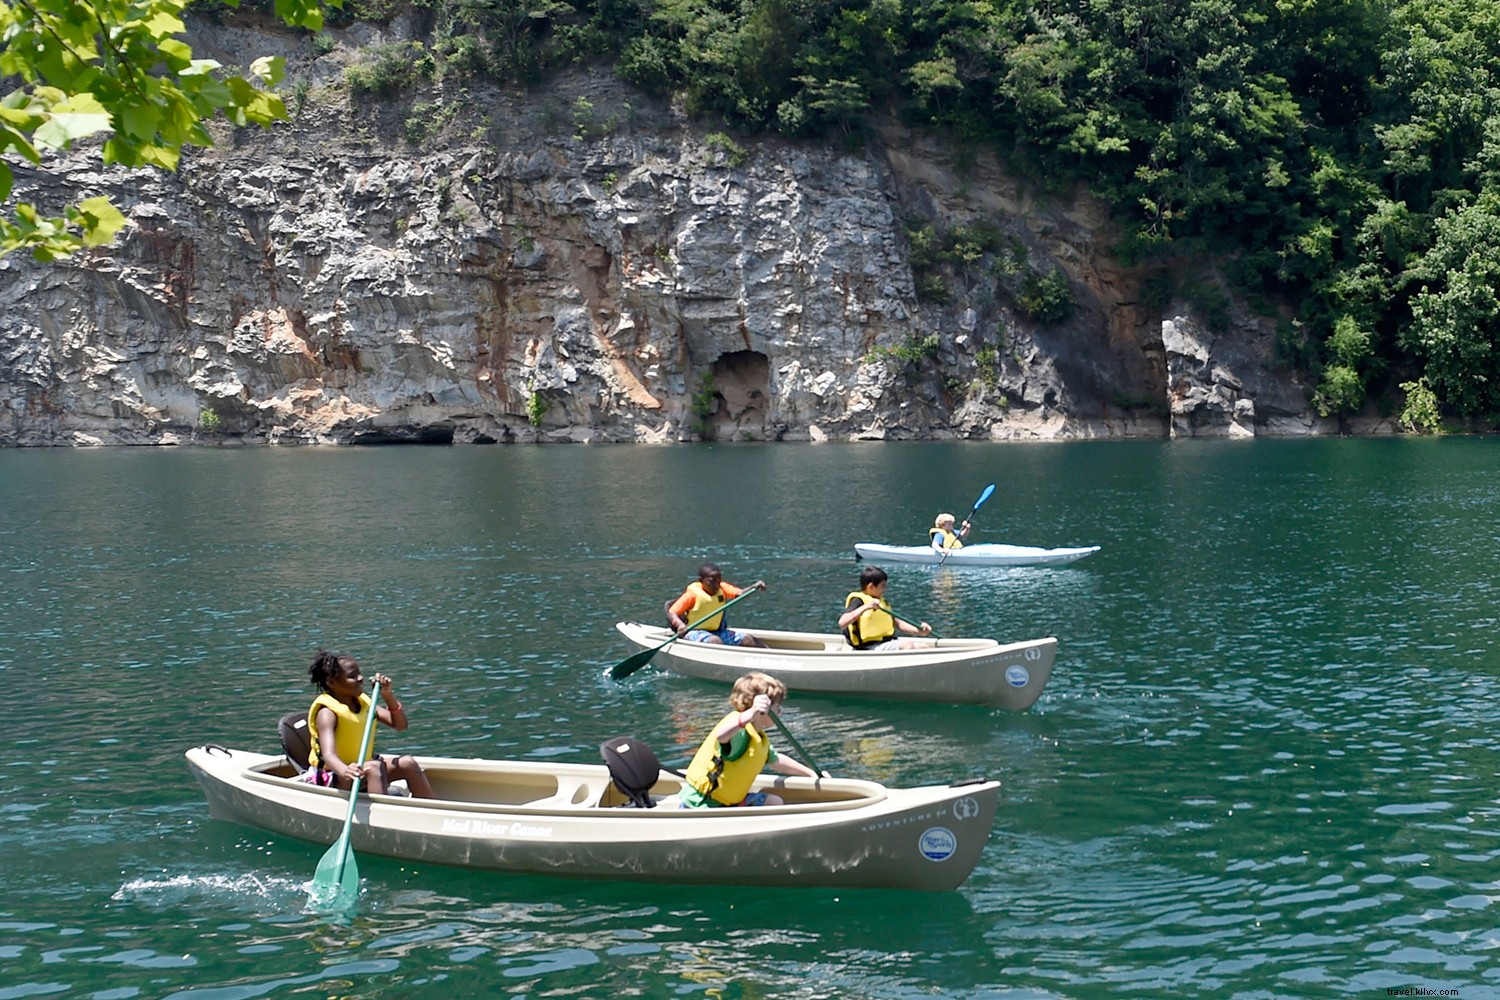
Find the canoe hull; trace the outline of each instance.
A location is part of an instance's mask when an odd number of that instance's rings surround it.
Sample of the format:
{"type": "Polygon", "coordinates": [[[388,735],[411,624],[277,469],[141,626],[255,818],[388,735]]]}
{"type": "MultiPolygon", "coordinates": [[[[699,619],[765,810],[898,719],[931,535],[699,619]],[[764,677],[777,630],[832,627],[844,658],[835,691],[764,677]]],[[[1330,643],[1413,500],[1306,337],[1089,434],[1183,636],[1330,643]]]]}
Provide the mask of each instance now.
{"type": "MultiPolygon", "coordinates": [[[[888,888],[939,891],[955,889],[971,874],[987,841],[998,800],[998,782],[894,790],[855,779],[764,779],[757,787],[774,788],[789,804],[780,807],[726,810],[638,809],[614,807],[619,798],[602,766],[507,762],[419,757],[441,799],[422,800],[382,795],[363,795],[356,809],[351,841],[356,852],[413,861],[503,871],[672,883],[845,888],[888,888]]],[[[203,787],[213,817],[320,844],[333,843],[340,836],[348,805],[347,795],[296,781],[283,757],[205,746],[187,751],[187,763],[203,787]]],[[[675,794],[678,779],[665,774],[655,793],[675,794]]]]}
{"type": "Polygon", "coordinates": [[[856,558],[879,562],[955,566],[1057,566],[1068,565],[1099,551],[1099,546],[1048,549],[1035,547],[984,543],[968,545],[950,552],[946,560],[928,546],[899,546],[874,543],[856,543],[855,548],[856,558]]]}
{"type": "MultiPolygon", "coordinates": [[[[839,635],[743,628],[767,643],[769,649],[749,648],[675,640],[652,657],[653,664],[686,676],[729,683],[751,670],[769,673],[785,682],[791,690],[874,698],[986,705],[1022,712],[1036,702],[1050,678],[1058,640],[1052,637],[1004,645],[990,639],[940,639],[932,650],[853,651],[839,635]]],[[[657,647],[672,635],[666,628],[622,621],[615,626],[635,651],[657,647]]]]}

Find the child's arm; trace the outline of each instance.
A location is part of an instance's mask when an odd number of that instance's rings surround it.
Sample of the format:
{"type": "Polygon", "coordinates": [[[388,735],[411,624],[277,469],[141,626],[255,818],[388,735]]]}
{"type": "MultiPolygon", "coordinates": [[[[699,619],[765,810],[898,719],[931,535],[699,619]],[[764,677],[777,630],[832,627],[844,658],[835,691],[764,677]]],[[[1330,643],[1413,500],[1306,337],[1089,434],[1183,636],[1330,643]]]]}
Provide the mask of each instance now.
{"type": "Polygon", "coordinates": [[[377,707],[377,716],[381,722],[399,731],[408,728],[408,722],[403,705],[394,695],[392,689],[392,680],[386,675],[377,672],[375,679],[380,688],[381,695],[385,707],[377,707]]]}
{"type": "Polygon", "coordinates": [[[790,775],[816,778],[820,776],[810,768],[798,761],[783,754],[778,754],[777,759],[769,765],[773,769],[782,773],[790,775]]]}
{"type": "Polygon", "coordinates": [[[689,623],[685,616],[688,610],[692,607],[693,599],[690,593],[685,592],[667,605],[666,612],[669,624],[673,631],[680,636],[684,634],[689,623]]]}
{"type": "Polygon", "coordinates": [[[878,607],[879,603],[877,599],[872,597],[867,597],[864,603],[855,604],[851,597],[849,608],[838,620],[837,627],[842,630],[868,611],[878,607]]]}
{"type": "Polygon", "coordinates": [[[751,707],[727,718],[714,730],[714,738],[721,743],[727,743],[732,736],[750,722],[754,720],[759,713],[769,712],[771,703],[769,696],[762,693],[755,696],[751,707]]]}
{"type": "Polygon", "coordinates": [[[336,749],[336,737],[337,715],[326,707],[320,707],[314,717],[319,739],[319,767],[339,777],[352,781],[359,773],[358,769],[339,758],[336,749]]]}

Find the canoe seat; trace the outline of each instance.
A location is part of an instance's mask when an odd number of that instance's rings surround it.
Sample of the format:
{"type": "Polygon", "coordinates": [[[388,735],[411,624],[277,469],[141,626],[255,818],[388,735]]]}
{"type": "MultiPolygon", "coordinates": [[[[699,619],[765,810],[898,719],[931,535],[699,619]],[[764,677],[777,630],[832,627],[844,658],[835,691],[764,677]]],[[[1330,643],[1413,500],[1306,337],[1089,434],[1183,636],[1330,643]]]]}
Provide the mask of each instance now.
{"type": "MultiPolygon", "coordinates": [[[[284,714],[278,721],[278,736],[286,759],[295,769],[298,779],[308,769],[311,745],[307,722],[307,712],[293,712],[284,714]]],[[[387,794],[400,797],[410,797],[409,785],[403,778],[390,783],[387,789],[387,794]]]]}
{"type": "Polygon", "coordinates": [[[681,777],[682,772],[663,766],[652,749],[632,736],[617,736],[600,744],[600,753],[610,775],[612,786],[626,798],[626,805],[636,808],[654,808],[658,800],[649,793],[660,780],[662,771],[681,777]]]}
{"type": "Polygon", "coordinates": [[[594,806],[599,804],[604,794],[606,785],[602,782],[582,778],[560,777],[558,791],[552,795],[527,803],[526,805],[547,808],[558,808],[574,806],[594,806]]]}
{"type": "Polygon", "coordinates": [[[308,769],[311,744],[307,723],[307,711],[286,713],[278,721],[278,736],[286,758],[296,769],[299,774],[308,769]]]}

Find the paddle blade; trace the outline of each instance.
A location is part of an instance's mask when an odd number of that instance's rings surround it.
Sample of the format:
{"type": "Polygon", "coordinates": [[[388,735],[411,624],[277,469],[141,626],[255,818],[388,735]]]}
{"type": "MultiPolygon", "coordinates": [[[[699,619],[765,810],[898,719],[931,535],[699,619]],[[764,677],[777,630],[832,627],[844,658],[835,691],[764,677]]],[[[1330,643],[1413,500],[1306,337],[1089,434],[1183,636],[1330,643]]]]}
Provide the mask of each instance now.
{"type": "Polygon", "coordinates": [[[992,494],[996,488],[995,484],[989,484],[982,492],[979,498],[972,509],[975,513],[988,499],[992,494]]]}
{"type": "Polygon", "coordinates": [[[359,896],[359,874],[352,846],[347,839],[341,838],[320,859],[312,882],[309,888],[309,899],[307,908],[310,912],[329,913],[344,912],[354,908],[359,896]]]}
{"type": "MultiPolygon", "coordinates": [[[[680,637],[674,634],[669,638],[654,648],[634,654],[617,664],[610,670],[610,676],[614,679],[624,678],[644,666],[655,654],[680,637]]],[[[687,625],[685,633],[700,627],[715,617],[726,612],[729,608],[764,588],[762,583],[759,587],[752,587],[705,615],[687,625]]]]}
{"type": "Polygon", "coordinates": [[[616,680],[623,679],[646,665],[661,647],[639,651],[616,664],[610,671],[611,678],[616,680]]]}

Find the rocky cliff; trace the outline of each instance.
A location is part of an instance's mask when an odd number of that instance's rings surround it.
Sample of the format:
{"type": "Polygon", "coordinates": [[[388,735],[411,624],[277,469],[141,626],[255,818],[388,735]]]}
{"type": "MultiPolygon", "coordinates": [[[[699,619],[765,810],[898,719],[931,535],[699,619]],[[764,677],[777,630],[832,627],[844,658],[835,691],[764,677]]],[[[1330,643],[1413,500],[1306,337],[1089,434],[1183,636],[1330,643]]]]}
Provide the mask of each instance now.
{"type": "Polygon", "coordinates": [[[1305,388],[1273,363],[1271,321],[1235,310],[1213,331],[1182,306],[1142,306],[1139,275],[1111,260],[1108,216],[1083,194],[1064,202],[1029,193],[984,157],[960,167],[943,143],[893,126],[853,150],[726,137],[651,102],[601,73],[579,73],[533,95],[465,89],[378,103],[351,98],[340,75],[357,46],[377,39],[367,27],[318,56],[304,38],[218,29],[194,37],[195,50],[233,64],[270,51],[288,56],[294,120],[269,132],[220,131],[216,147],[186,156],[178,174],[107,172],[85,150],[18,173],[17,194],[54,211],[66,198],[106,191],[133,221],[113,247],[42,265],[15,253],[0,260],[0,445],[383,442],[782,440],[1296,434],[1337,431],[1310,411],[1305,388]],[[1066,308],[1040,318],[1018,292],[1026,278],[1065,275],[1066,308]],[[913,235],[973,231],[988,239],[914,262],[913,235]]]}

